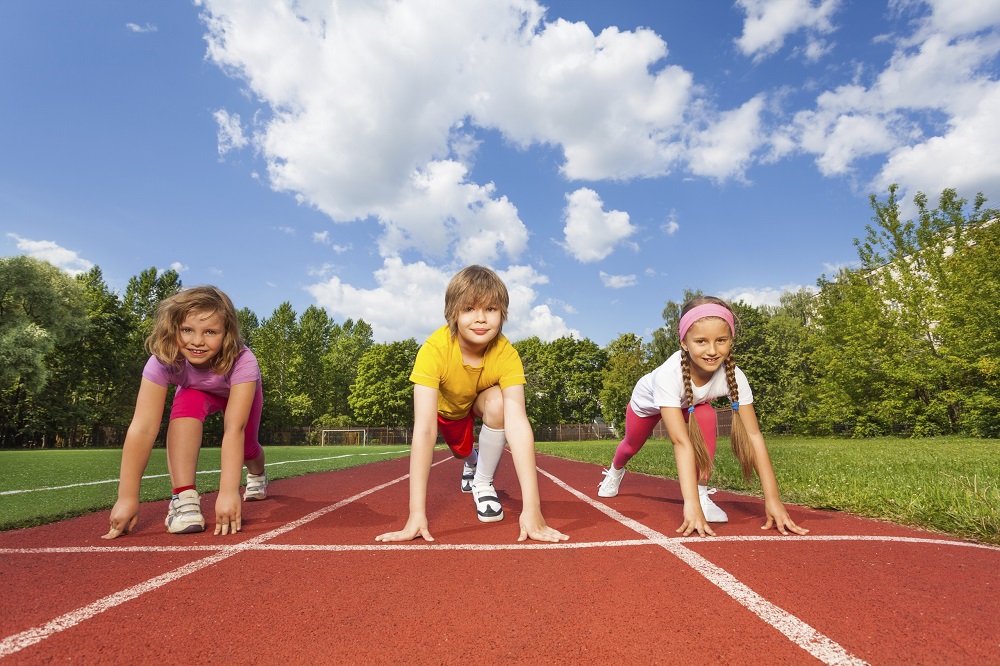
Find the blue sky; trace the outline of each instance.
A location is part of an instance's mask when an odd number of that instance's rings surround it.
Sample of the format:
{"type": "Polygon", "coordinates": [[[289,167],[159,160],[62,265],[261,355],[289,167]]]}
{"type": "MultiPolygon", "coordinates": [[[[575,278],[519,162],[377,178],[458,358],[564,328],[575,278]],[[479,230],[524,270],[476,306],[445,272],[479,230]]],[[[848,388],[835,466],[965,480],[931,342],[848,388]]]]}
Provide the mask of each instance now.
{"type": "Polygon", "coordinates": [[[918,190],[935,199],[945,187],[1000,202],[1000,65],[1000,0],[741,0],[730,2],[467,0],[339,1],[72,2],[9,0],[0,7],[0,255],[37,255],[73,273],[98,265],[112,288],[122,293],[130,277],[151,266],[177,269],[185,285],[216,284],[263,319],[285,300],[300,312],[310,305],[323,306],[337,322],[361,318],[373,325],[377,341],[421,339],[443,322],[443,289],[452,273],[471,262],[491,265],[506,279],[512,299],[506,333],[513,339],[576,335],[604,345],[627,331],[647,339],[662,322],[662,308],[689,288],[754,304],[776,304],[782,292],[807,287],[857,259],[852,242],[870,222],[869,194],[885,197],[889,183],[898,183],[907,203],[918,190]]]}

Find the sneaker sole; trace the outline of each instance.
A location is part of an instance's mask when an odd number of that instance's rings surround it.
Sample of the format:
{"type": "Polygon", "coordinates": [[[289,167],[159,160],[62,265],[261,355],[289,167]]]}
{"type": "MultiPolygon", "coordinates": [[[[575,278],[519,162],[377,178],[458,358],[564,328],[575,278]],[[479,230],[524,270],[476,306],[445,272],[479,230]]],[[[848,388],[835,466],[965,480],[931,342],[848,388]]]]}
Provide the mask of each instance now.
{"type": "Polygon", "coordinates": [[[618,493],[618,491],[617,490],[613,492],[608,493],[608,492],[598,490],[598,496],[604,498],[609,498],[616,497],[618,493]]]}
{"type": "Polygon", "coordinates": [[[205,528],[204,525],[195,524],[191,524],[181,529],[173,529],[169,523],[166,526],[169,533],[174,534],[188,534],[192,533],[203,532],[205,528]]]}
{"type": "Polygon", "coordinates": [[[244,501],[259,501],[263,500],[267,498],[267,493],[256,493],[254,494],[245,494],[243,497],[244,501]]]}

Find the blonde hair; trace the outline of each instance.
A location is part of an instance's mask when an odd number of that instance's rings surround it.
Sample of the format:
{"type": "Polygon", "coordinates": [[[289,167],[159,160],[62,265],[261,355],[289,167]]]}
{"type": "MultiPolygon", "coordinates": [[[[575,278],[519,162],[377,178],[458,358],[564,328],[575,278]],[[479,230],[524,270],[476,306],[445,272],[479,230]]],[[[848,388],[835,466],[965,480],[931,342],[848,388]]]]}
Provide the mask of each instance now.
{"type": "MultiPolygon", "coordinates": [[[[730,440],[732,450],[739,463],[745,480],[752,478],[756,462],[754,449],[737,408],[733,410],[730,440]]],[[[699,478],[708,480],[712,469],[712,461],[705,444],[703,434],[697,420],[692,412],[688,419],[688,434],[694,449],[696,464],[699,471],[699,478]]],[[[739,391],[735,373],[736,366],[732,346],[729,355],[723,360],[727,381],[729,399],[736,405],[739,401],[739,391]]],[[[682,316],[696,306],[707,304],[721,305],[733,313],[734,329],[739,330],[739,321],[731,306],[719,298],[708,296],[694,297],[684,305],[681,311],[682,316]]],[[[690,407],[694,407],[690,353],[682,347],[681,366],[686,398],[690,407]]]]}
{"type": "MultiPolygon", "coordinates": [[[[496,273],[490,269],[479,265],[472,265],[463,269],[453,276],[446,289],[444,315],[449,326],[452,339],[458,335],[458,317],[464,307],[493,306],[499,309],[501,316],[501,331],[503,323],[507,320],[509,301],[509,295],[506,286],[496,273]]],[[[499,337],[500,329],[495,340],[499,337]]]]}
{"type": "Polygon", "coordinates": [[[179,328],[184,319],[193,312],[217,315],[222,320],[223,338],[219,353],[211,359],[210,366],[216,374],[226,374],[231,370],[244,345],[240,331],[235,308],[227,295],[214,286],[201,286],[185,290],[163,300],[157,305],[153,330],[145,342],[146,349],[162,363],[174,369],[180,366],[182,357],[178,343],[179,328]]]}

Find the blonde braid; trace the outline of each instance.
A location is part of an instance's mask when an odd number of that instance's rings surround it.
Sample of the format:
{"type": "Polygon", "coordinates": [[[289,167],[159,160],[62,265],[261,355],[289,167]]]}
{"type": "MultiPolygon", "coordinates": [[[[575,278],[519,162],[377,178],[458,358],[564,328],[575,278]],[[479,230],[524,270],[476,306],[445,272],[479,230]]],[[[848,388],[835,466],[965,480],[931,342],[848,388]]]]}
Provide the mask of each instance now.
{"type": "Polygon", "coordinates": [[[685,394],[690,410],[688,414],[688,430],[689,438],[693,447],[699,479],[709,479],[712,469],[712,460],[704,441],[704,437],[693,411],[694,401],[691,379],[689,355],[687,351],[682,348],[681,357],[681,367],[685,390],[685,394]]]}
{"type": "Polygon", "coordinates": [[[755,451],[743,423],[738,409],[739,397],[739,391],[735,373],[736,366],[732,350],[724,362],[730,400],[737,406],[732,413],[731,433],[730,438],[732,451],[739,462],[744,479],[749,481],[752,477],[755,469],[755,451]]]}

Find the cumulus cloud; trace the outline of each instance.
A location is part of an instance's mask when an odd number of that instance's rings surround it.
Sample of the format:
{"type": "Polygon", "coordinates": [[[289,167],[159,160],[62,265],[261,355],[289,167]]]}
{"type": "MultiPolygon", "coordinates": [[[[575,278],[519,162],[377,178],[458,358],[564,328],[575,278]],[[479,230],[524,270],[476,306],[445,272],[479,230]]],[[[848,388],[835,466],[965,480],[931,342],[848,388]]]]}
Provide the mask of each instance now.
{"type": "Polygon", "coordinates": [[[806,43],[803,53],[807,59],[816,60],[829,50],[822,36],[833,32],[834,28],[831,19],[841,6],[841,0],[745,0],[737,0],[736,4],[746,13],[742,35],[735,40],[742,53],[758,61],[777,52],[783,45],[787,37],[800,31],[805,33],[806,43]]]}
{"type": "MultiPolygon", "coordinates": [[[[419,341],[444,324],[444,293],[454,271],[435,267],[424,262],[406,264],[397,257],[386,258],[381,268],[374,273],[375,287],[366,289],[347,284],[338,276],[328,276],[319,282],[308,286],[307,290],[319,305],[329,310],[334,316],[360,318],[372,325],[374,338],[382,342],[416,337],[419,341]]],[[[509,320],[503,330],[513,341],[536,335],[545,341],[568,335],[579,335],[578,331],[568,328],[561,318],[553,314],[548,305],[536,303],[538,296],[535,286],[547,283],[547,278],[528,266],[521,265],[497,273],[506,284],[510,297],[509,320]]]]}
{"type": "Polygon", "coordinates": [[[181,262],[176,262],[176,261],[170,264],[170,268],[176,272],[179,273],[185,272],[189,270],[189,266],[186,265],[181,262]]]}
{"type": "Polygon", "coordinates": [[[565,241],[564,246],[574,258],[582,262],[593,262],[605,258],[614,250],[616,245],[633,234],[637,230],[629,221],[629,214],[615,210],[604,212],[603,202],[596,192],[588,188],[582,188],[566,195],[567,204],[564,210],[565,225],[564,230],[565,241]]]}
{"type": "Polygon", "coordinates": [[[46,240],[38,241],[22,237],[13,233],[8,233],[7,236],[15,241],[17,248],[25,254],[32,257],[52,264],[72,276],[83,273],[94,267],[93,263],[79,256],[77,252],[62,247],[55,242],[46,240]]]}
{"type": "MultiPolygon", "coordinates": [[[[1000,23],[1000,1],[991,0],[948,16],[943,3],[929,2],[931,10],[910,34],[896,37],[893,53],[884,68],[866,82],[860,74],[856,80],[818,94],[814,108],[798,111],[790,124],[776,131],[771,138],[776,157],[798,150],[814,155],[819,172],[830,177],[854,174],[863,159],[884,156],[883,167],[866,187],[883,192],[892,183],[900,184],[904,192],[920,189],[930,194],[951,186],[966,192],[989,187],[997,178],[998,168],[989,154],[999,135],[992,122],[1000,88],[988,65],[1000,54],[1000,37],[995,29],[1000,23]]],[[[909,0],[900,0],[896,5],[917,5],[909,0]]]]}
{"type": "Polygon", "coordinates": [[[763,288],[736,288],[720,293],[718,297],[731,302],[741,301],[754,307],[769,306],[778,306],[783,294],[797,292],[804,289],[815,293],[818,289],[814,286],[792,285],[785,285],[778,288],[767,287],[763,288]]]}
{"type": "MultiPolygon", "coordinates": [[[[387,3],[199,0],[206,29],[207,57],[248,89],[253,121],[244,124],[236,110],[217,110],[219,156],[250,146],[266,167],[258,176],[276,191],[288,193],[336,223],[377,222],[380,271],[373,276],[325,277],[309,289],[353,318],[362,313],[384,335],[415,335],[437,319],[397,313],[417,295],[399,287],[420,288],[425,303],[462,264],[528,267],[541,280],[544,258],[532,254],[531,239],[561,236],[560,245],[580,262],[600,262],[637,231],[626,212],[605,210],[594,183],[684,175],[714,180],[750,182],[752,168],[804,153],[824,177],[856,179],[859,165],[883,164],[870,185],[882,189],[891,182],[933,193],[947,187],[985,188],[998,177],[989,149],[998,142],[989,111],[998,102],[993,68],[1000,49],[1000,1],[890,0],[890,11],[914,13],[918,20],[897,20],[882,38],[893,53],[878,71],[858,70],[854,79],[821,88],[807,107],[784,107],[802,96],[767,90],[719,109],[716,94],[697,83],[692,73],[671,62],[667,41],[648,28],[593,30],[588,24],[550,17],[536,0],[485,0],[475,3],[442,3],[432,0],[387,3]],[[484,137],[497,135],[507,148],[550,150],[569,191],[562,220],[524,222],[516,201],[475,167],[484,137]]],[[[821,62],[834,43],[842,0],[736,0],[746,19],[735,46],[757,65],[794,41],[792,56],[821,62]]],[[[570,330],[529,287],[523,290],[525,329],[556,336],[570,330]]],[[[661,228],[668,236],[679,228],[672,218],[661,228]]]]}

